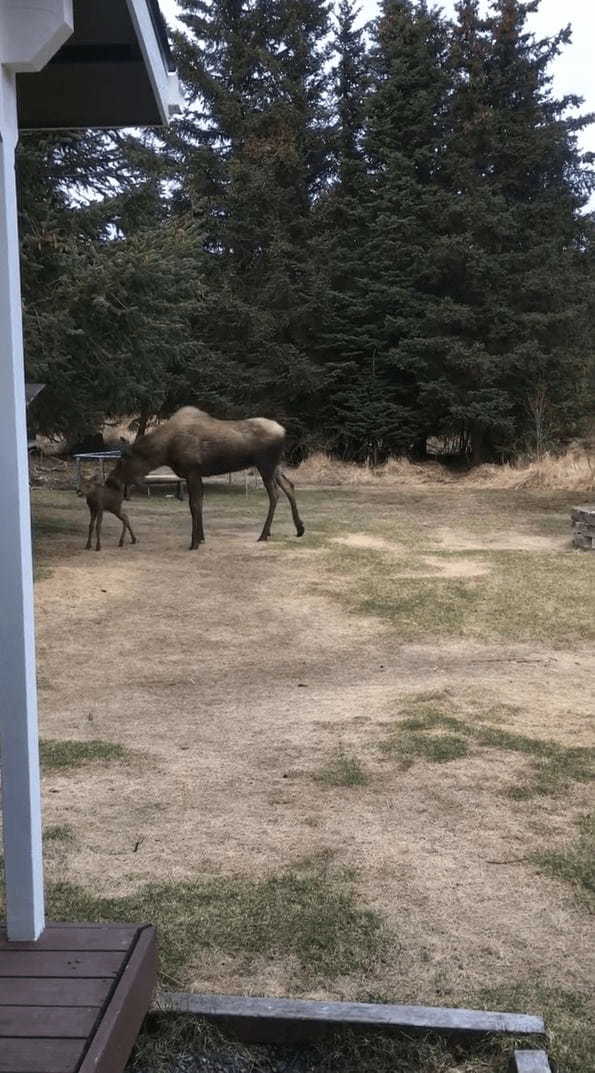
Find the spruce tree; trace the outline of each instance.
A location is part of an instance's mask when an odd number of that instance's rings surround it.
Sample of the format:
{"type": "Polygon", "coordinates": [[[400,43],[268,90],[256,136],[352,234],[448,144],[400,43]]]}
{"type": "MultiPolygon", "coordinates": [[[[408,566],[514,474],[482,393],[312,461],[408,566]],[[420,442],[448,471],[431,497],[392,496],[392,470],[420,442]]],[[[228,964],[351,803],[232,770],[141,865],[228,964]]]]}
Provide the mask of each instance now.
{"type": "Polygon", "coordinates": [[[444,150],[446,102],[449,89],[447,54],[447,26],[440,13],[410,0],[385,0],[373,29],[369,64],[370,78],[365,139],[370,188],[368,201],[367,238],[362,245],[360,266],[357,275],[357,301],[360,378],[366,386],[379,423],[375,456],[415,449],[423,453],[433,415],[420,399],[420,385],[429,377],[428,356],[419,335],[424,313],[434,302],[434,265],[436,228],[445,206],[437,181],[444,150]]]}
{"type": "Polygon", "coordinates": [[[305,398],[317,388],[318,378],[310,355],[312,331],[312,262],[309,254],[312,202],[328,168],[325,84],[327,9],[319,0],[305,0],[297,4],[284,0],[259,0],[248,6],[235,2],[183,0],[183,17],[188,33],[177,37],[177,47],[183,78],[200,108],[178,125],[178,151],[182,166],[182,195],[206,212],[210,266],[207,273],[208,311],[203,326],[208,346],[227,364],[236,364],[235,395],[230,412],[245,412],[246,406],[262,404],[282,418],[303,409],[305,398]]]}
{"type": "Polygon", "coordinates": [[[160,411],[181,375],[185,361],[195,360],[197,345],[189,346],[201,299],[200,263],[202,244],[195,222],[172,217],[160,191],[160,166],[151,153],[134,138],[99,131],[24,137],[18,154],[26,369],[30,378],[47,384],[34,410],[39,429],[49,434],[62,433],[69,441],[96,432],[108,417],[124,414],[140,415],[141,423],[160,411]]]}
{"type": "Polygon", "coordinates": [[[333,49],[335,60],[332,70],[333,107],[335,118],[332,133],[333,170],[330,183],[316,201],[313,218],[314,240],[312,250],[316,274],[317,329],[313,352],[331,388],[323,405],[319,403],[311,418],[312,428],[317,430],[312,444],[352,457],[365,457],[368,442],[379,439],[376,416],[371,413],[378,410],[367,396],[366,387],[370,382],[361,368],[362,353],[360,335],[366,308],[361,302],[358,280],[361,274],[362,247],[367,238],[370,208],[370,190],[363,142],[367,85],[367,61],[363,28],[354,26],[360,11],[351,0],[341,0],[336,17],[333,49]]]}
{"type": "Polygon", "coordinates": [[[501,457],[526,447],[569,434],[580,406],[578,397],[585,379],[584,311],[588,285],[582,269],[584,227],[580,215],[593,181],[577,149],[576,134],[590,119],[568,117],[568,109],[581,103],[572,97],[558,102],[551,94],[550,63],[568,40],[568,30],[549,40],[536,41],[526,28],[527,14],[537,8],[537,2],[527,6],[514,0],[496,0],[488,17],[481,19],[476,0],[464,0],[458,6],[451,56],[455,82],[450,100],[447,151],[442,177],[445,189],[456,194],[437,237],[437,280],[441,300],[425,319],[428,348],[433,357],[434,374],[421,396],[434,401],[439,431],[460,434],[475,463],[487,457],[501,457]]]}

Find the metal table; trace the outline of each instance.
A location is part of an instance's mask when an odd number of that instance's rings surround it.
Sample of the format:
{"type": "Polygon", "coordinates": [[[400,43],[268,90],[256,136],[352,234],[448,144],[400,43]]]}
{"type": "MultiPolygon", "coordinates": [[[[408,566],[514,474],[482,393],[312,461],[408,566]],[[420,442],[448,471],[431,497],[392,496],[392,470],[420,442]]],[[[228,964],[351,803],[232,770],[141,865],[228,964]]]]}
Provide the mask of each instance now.
{"type": "Polygon", "coordinates": [[[76,487],[79,492],[81,484],[81,460],[97,460],[101,462],[101,467],[102,481],[105,482],[105,460],[113,459],[117,459],[121,457],[121,449],[114,449],[105,451],[78,453],[73,455],[77,463],[76,487]]]}

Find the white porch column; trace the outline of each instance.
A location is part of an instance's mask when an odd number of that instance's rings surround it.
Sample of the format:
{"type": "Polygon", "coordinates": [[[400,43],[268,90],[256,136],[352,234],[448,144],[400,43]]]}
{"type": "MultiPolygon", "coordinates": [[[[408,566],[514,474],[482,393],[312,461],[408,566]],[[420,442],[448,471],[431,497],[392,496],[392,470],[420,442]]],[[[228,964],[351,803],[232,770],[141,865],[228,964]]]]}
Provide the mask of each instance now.
{"type": "Polygon", "coordinates": [[[14,159],[17,137],[15,76],[2,65],[0,93],[0,511],[3,521],[0,530],[0,744],[2,760],[2,792],[8,935],[10,939],[37,939],[44,926],[44,914],[41,842],[41,819],[37,725],[31,541],[19,268],[14,159]]]}
{"type": "Polygon", "coordinates": [[[15,70],[39,70],[72,31],[72,8],[70,0],[29,0],[24,4],[13,0],[0,0],[0,515],[2,522],[0,529],[0,742],[2,773],[2,798],[8,937],[12,940],[36,940],[44,926],[44,916],[33,601],[32,567],[18,237],[14,158],[18,134],[15,70]]]}

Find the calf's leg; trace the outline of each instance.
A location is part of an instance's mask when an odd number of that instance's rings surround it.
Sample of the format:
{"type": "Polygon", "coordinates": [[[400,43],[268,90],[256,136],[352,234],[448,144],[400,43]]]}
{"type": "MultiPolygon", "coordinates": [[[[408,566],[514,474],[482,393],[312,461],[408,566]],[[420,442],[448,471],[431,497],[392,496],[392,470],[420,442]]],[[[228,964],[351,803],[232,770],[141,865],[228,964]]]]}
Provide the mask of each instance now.
{"type": "Polygon", "coordinates": [[[101,544],[100,540],[101,530],[103,515],[103,510],[99,509],[96,516],[96,551],[101,551],[101,544]]]}
{"type": "Polygon", "coordinates": [[[132,545],[137,542],[126,512],[120,511],[116,516],[122,521],[123,527],[119,543],[119,546],[122,547],[124,543],[124,538],[127,529],[129,531],[132,545]]]}

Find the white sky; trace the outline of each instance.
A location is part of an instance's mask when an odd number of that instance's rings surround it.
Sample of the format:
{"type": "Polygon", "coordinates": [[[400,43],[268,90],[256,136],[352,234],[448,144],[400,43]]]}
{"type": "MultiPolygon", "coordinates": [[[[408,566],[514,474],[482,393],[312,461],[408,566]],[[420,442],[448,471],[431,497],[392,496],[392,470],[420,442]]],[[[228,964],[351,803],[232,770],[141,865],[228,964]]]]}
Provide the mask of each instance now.
{"type": "MultiPolygon", "coordinates": [[[[550,36],[570,22],[573,29],[573,40],[553,66],[555,93],[560,96],[572,93],[585,97],[584,111],[595,111],[595,0],[541,0],[540,10],[531,16],[529,24],[538,37],[550,36]]],[[[362,21],[367,21],[375,16],[378,10],[377,0],[361,0],[362,21]]],[[[160,0],[160,5],[167,20],[174,21],[177,11],[177,0],[160,0]]],[[[585,149],[595,151],[595,124],[583,133],[581,143],[585,149]]],[[[454,12],[455,0],[442,0],[441,5],[448,15],[454,12]]]]}

